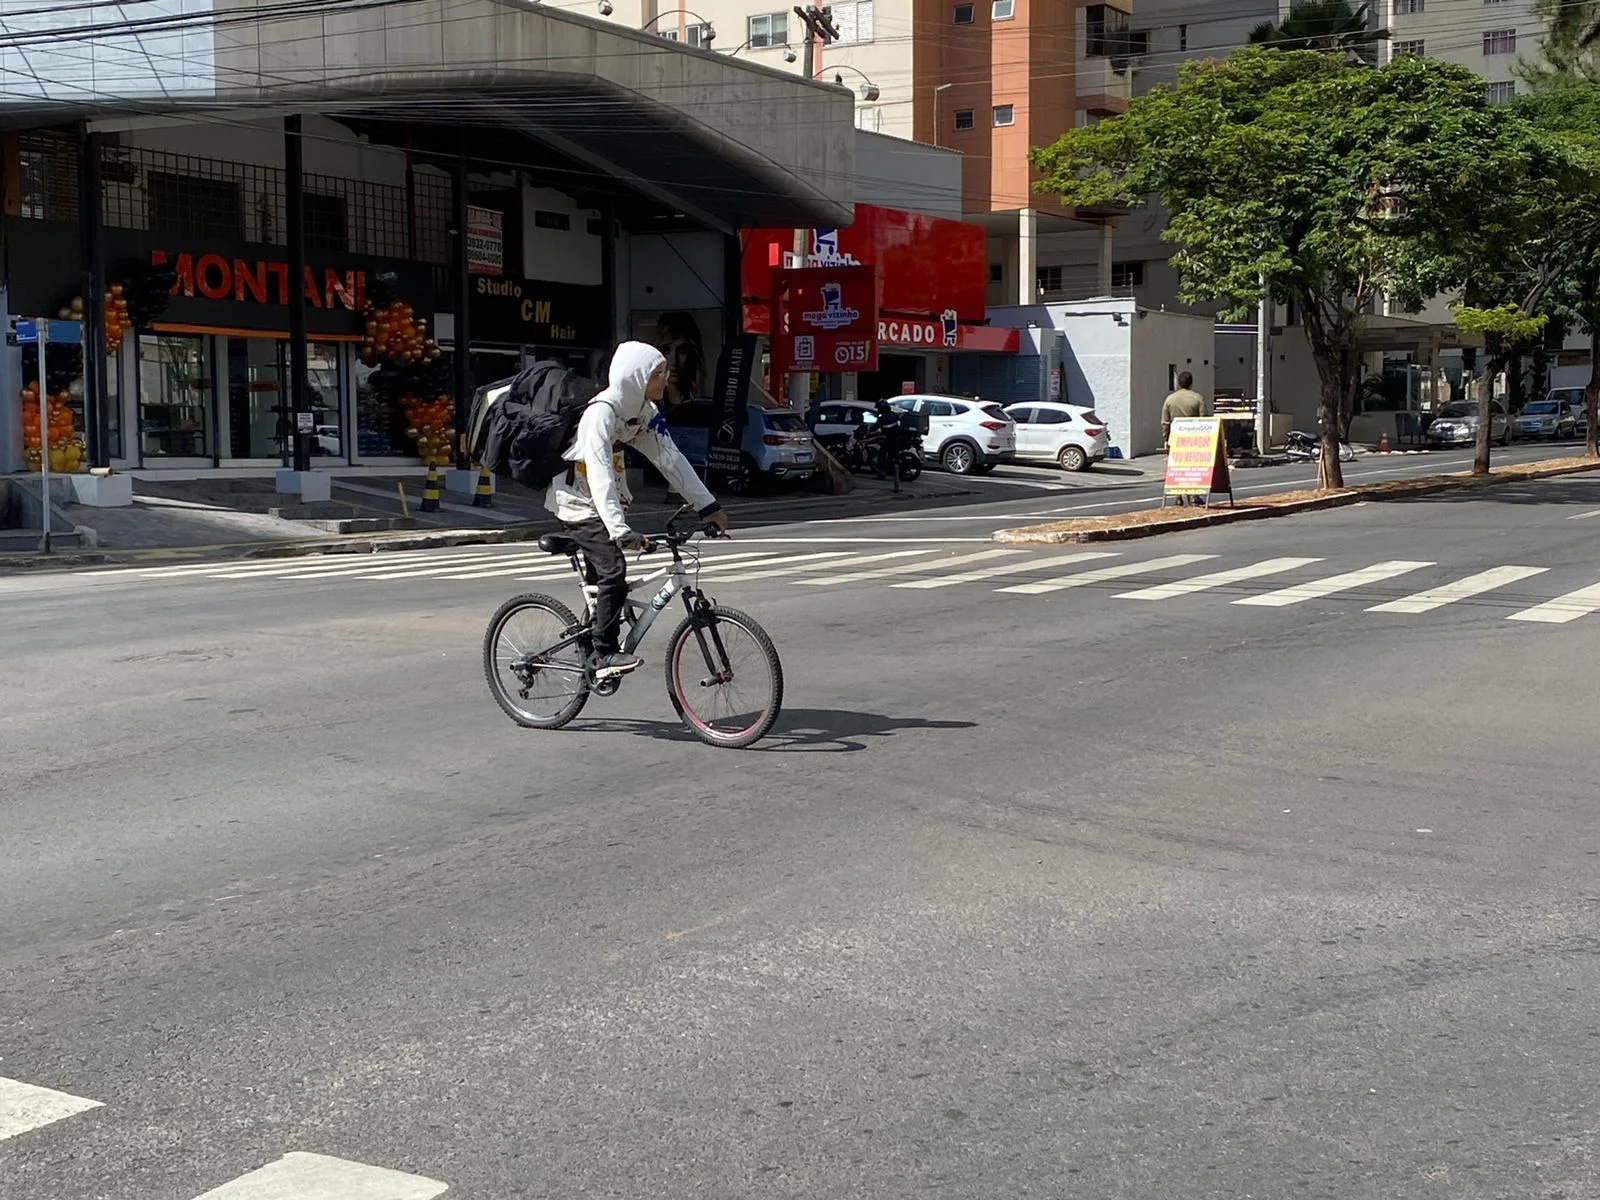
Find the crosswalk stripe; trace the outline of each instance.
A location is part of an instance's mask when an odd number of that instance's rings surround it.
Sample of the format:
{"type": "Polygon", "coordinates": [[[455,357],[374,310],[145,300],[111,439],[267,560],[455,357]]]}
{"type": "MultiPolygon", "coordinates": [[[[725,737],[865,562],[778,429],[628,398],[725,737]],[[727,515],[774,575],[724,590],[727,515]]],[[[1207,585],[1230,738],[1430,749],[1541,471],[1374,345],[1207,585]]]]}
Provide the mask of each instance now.
{"type": "Polygon", "coordinates": [[[102,1102],[87,1099],[0,1076],[0,1141],[101,1106],[102,1102]]]}
{"type": "Polygon", "coordinates": [[[1549,568],[1517,566],[1502,566],[1483,571],[1446,585],[1422,591],[1409,596],[1372,606],[1366,611],[1413,614],[1424,613],[1461,600],[1544,573],[1549,568]]]}
{"type": "Polygon", "coordinates": [[[462,569],[482,562],[495,561],[493,556],[482,554],[451,554],[398,560],[386,553],[353,555],[319,556],[314,562],[301,559],[280,560],[269,566],[252,564],[240,565],[219,564],[204,574],[212,578],[245,579],[258,577],[279,578],[311,578],[439,567],[462,569]]]}
{"type": "Polygon", "coordinates": [[[838,575],[799,580],[797,584],[803,586],[829,586],[878,579],[930,569],[936,570],[951,566],[959,566],[974,562],[1015,555],[1027,552],[1018,550],[988,550],[979,552],[931,561],[926,560],[889,567],[838,575]]]}
{"type": "Polygon", "coordinates": [[[327,569],[333,561],[364,564],[418,562],[443,554],[462,559],[493,554],[498,546],[455,548],[428,548],[405,551],[369,552],[338,555],[286,556],[263,559],[217,560],[160,567],[127,567],[81,573],[85,575],[135,575],[146,578],[180,578],[186,576],[204,576],[224,571],[246,574],[282,572],[288,570],[310,570],[327,569]]]}
{"type": "Polygon", "coordinates": [[[1525,622],[1546,623],[1567,623],[1600,609],[1600,584],[1576,590],[1537,605],[1512,614],[1507,619],[1525,622]]]}
{"type": "MultiPolygon", "coordinates": [[[[796,556],[782,556],[785,566],[772,568],[769,564],[746,563],[739,566],[734,573],[726,575],[717,573],[712,577],[716,585],[764,580],[802,572],[817,564],[821,560],[843,558],[852,555],[853,551],[828,551],[796,556]],[[746,569],[759,567],[771,569],[746,569]]],[[[706,562],[705,566],[715,571],[718,563],[706,562]]]]}
{"type": "MultiPolygon", "coordinates": [[[[708,559],[702,565],[713,569],[718,562],[731,562],[743,560],[736,563],[735,569],[770,565],[771,560],[783,556],[765,551],[720,555],[714,560],[708,559]]],[[[630,580],[652,575],[663,568],[671,569],[670,559],[660,558],[648,558],[641,561],[630,557],[629,562],[630,580]]],[[[535,581],[569,577],[573,574],[570,565],[563,558],[559,568],[536,573],[519,571],[496,572],[492,574],[513,574],[518,581],[535,581]]],[[[454,579],[462,576],[445,576],[454,579]]]]}
{"type": "Polygon", "coordinates": [[[1243,567],[1196,576],[1183,580],[1119,594],[1117,599],[1162,600],[1178,597],[1288,571],[1320,562],[1320,558],[1282,557],[1270,559],[1243,567]]]}
{"type": "Polygon", "coordinates": [[[422,1176],[318,1154],[291,1151],[282,1158],[203,1194],[196,1200],[431,1200],[447,1191],[449,1185],[422,1176]]]}
{"type": "Polygon", "coordinates": [[[1208,554],[1181,554],[1141,562],[1120,564],[1051,579],[996,589],[998,593],[1037,595],[1168,569],[1173,569],[1213,559],[1217,556],[1208,554]]]}
{"type": "Polygon", "coordinates": [[[1051,555],[1047,557],[1031,557],[1028,561],[998,565],[990,568],[925,579],[902,581],[891,584],[891,588],[928,590],[961,584],[981,582],[997,577],[1053,569],[1065,563],[1083,562],[1117,556],[1115,552],[1088,551],[1051,555]]]}
{"type": "Polygon", "coordinates": [[[1240,605],[1282,607],[1332,595],[1396,577],[1435,564],[1425,561],[1395,560],[1378,563],[1365,568],[1258,595],[1240,598],[1231,602],[1240,605]]]}
{"type": "MultiPolygon", "coordinates": [[[[843,552],[844,557],[838,561],[831,561],[824,564],[828,569],[853,568],[867,564],[916,556],[925,556],[935,551],[933,547],[924,546],[919,548],[866,555],[859,555],[852,552],[843,552]]],[[[796,558],[785,566],[759,571],[749,575],[741,574],[716,578],[715,583],[742,582],[799,574],[811,569],[816,564],[803,562],[796,558]]]]}

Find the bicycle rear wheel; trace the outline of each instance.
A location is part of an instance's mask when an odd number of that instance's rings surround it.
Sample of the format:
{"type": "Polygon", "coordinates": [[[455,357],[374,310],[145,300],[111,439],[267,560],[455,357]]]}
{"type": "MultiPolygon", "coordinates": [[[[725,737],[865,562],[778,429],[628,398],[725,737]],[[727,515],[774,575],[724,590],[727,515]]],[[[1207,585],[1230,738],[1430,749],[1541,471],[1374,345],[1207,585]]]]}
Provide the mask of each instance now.
{"type": "Polygon", "coordinates": [[[688,729],[703,742],[720,748],[744,748],[768,734],[780,715],[783,695],[783,674],[778,654],[766,632],[749,616],[736,610],[719,606],[687,616],[671,636],[666,657],[666,679],[669,698],[688,729]]]}
{"type": "Polygon", "coordinates": [[[491,691],[500,707],[516,724],[530,728],[557,730],[575,718],[585,705],[589,695],[585,666],[585,649],[582,640],[560,645],[575,634],[581,623],[565,605],[547,595],[527,594],[508,599],[493,616],[485,635],[483,651],[484,669],[491,691]]]}

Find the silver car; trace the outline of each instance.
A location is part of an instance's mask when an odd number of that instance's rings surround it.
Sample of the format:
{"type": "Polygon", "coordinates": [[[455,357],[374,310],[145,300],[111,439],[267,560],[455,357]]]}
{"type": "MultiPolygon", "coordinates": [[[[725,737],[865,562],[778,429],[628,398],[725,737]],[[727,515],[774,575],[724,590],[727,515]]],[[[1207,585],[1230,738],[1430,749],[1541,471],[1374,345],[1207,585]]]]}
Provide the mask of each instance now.
{"type": "MultiPolygon", "coordinates": [[[[1426,431],[1425,438],[1429,444],[1438,447],[1476,445],[1479,420],[1477,402],[1452,402],[1441,409],[1426,431]]],[[[1511,441],[1511,423],[1503,405],[1497,400],[1491,402],[1490,440],[1506,446],[1511,441]]]]}
{"type": "Polygon", "coordinates": [[[1567,401],[1555,398],[1553,394],[1550,399],[1529,401],[1518,416],[1515,426],[1518,439],[1547,440],[1560,440],[1574,437],[1577,429],[1577,419],[1572,407],[1567,401]]]}

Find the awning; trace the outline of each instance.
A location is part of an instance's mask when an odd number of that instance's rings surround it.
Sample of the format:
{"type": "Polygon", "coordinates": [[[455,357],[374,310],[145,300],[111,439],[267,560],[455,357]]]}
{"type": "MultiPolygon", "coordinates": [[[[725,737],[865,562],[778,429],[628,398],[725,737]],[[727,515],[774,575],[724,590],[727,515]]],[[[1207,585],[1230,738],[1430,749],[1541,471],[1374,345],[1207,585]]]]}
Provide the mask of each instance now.
{"type": "Polygon", "coordinates": [[[60,9],[42,10],[38,35],[27,31],[27,17],[8,19],[9,46],[0,58],[0,128],[16,129],[81,119],[172,118],[219,120],[264,112],[318,112],[334,117],[503,128],[527,137],[591,171],[605,174],[713,228],[798,225],[845,226],[853,220],[854,100],[849,90],[565,11],[509,0],[338,0],[312,9],[271,3],[222,7],[228,0],[207,0],[205,12],[174,13],[167,5],[124,4],[128,33],[110,33],[93,8],[78,25],[64,25],[60,9]]]}

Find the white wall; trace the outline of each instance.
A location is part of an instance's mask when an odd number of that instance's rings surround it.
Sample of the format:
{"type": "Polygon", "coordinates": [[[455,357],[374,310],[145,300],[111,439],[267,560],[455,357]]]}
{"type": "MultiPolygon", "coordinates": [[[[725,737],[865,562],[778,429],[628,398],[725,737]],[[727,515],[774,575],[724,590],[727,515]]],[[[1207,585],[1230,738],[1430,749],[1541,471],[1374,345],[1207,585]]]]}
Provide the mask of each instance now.
{"type": "Polygon", "coordinates": [[[961,183],[962,157],[958,152],[929,146],[904,139],[858,130],[856,136],[856,202],[957,220],[963,217],[961,183]]]}
{"type": "Polygon", "coordinates": [[[601,237],[589,231],[589,221],[599,216],[598,211],[580,208],[563,193],[550,189],[526,188],[523,193],[524,260],[522,273],[529,278],[583,285],[601,284],[601,237]],[[565,230],[538,227],[536,222],[537,212],[555,213],[565,217],[571,226],[565,230]]]}
{"type": "Polygon", "coordinates": [[[1127,437],[1133,456],[1161,451],[1160,410],[1178,372],[1187,371],[1193,375],[1195,389],[1210,402],[1215,397],[1214,322],[1206,317],[1141,309],[1134,318],[1130,408],[1131,422],[1127,437]]]}
{"type": "Polygon", "coordinates": [[[723,299],[723,238],[716,233],[674,233],[665,235],[634,234],[629,240],[630,272],[629,293],[632,310],[689,310],[721,309],[723,299]]]}

